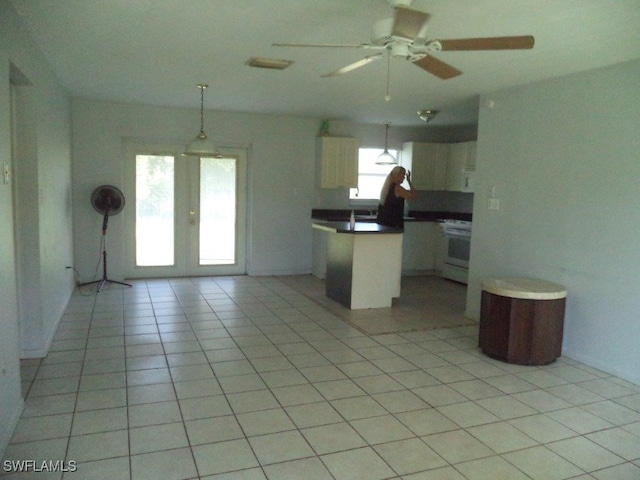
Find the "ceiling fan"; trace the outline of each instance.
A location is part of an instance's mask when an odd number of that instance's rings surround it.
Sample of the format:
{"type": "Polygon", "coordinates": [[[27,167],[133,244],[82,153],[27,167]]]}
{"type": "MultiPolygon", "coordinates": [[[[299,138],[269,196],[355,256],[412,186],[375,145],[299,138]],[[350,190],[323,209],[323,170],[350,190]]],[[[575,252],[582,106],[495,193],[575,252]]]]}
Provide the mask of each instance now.
{"type": "Polygon", "coordinates": [[[450,79],[462,74],[460,70],[434,57],[431,53],[443,51],[468,51],[491,50],[530,49],[534,46],[534,36],[516,36],[431,40],[426,37],[426,28],[431,14],[409,8],[407,0],[390,0],[391,5],[394,9],[394,17],[375,23],[372,42],[360,44],[321,44],[275,43],[271,45],[278,47],[358,48],[382,51],[365,57],[358,61],[321,76],[332,77],[352,71],[384,57],[385,52],[391,57],[403,58],[441,79],[450,79]]]}

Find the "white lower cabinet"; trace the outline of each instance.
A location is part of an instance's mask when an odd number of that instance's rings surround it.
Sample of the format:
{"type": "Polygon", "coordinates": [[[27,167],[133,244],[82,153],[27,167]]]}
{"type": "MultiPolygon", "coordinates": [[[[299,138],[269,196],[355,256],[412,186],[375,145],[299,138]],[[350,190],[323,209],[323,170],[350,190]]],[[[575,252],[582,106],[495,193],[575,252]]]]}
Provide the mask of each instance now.
{"type": "Polygon", "coordinates": [[[402,275],[408,275],[432,274],[435,269],[435,266],[439,231],[441,230],[437,222],[405,222],[404,227],[402,264],[402,275]]]}

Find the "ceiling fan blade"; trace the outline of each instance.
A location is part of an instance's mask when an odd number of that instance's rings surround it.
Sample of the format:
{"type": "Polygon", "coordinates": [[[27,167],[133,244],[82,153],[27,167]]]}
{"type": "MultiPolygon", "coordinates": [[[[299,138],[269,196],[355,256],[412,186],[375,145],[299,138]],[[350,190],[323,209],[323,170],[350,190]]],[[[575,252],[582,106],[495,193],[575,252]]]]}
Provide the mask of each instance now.
{"type": "Polygon", "coordinates": [[[394,36],[410,39],[416,38],[431,16],[428,13],[404,7],[396,7],[393,26],[391,35],[394,36]]]}
{"type": "Polygon", "coordinates": [[[448,51],[495,50],[522,49],[530,49],[534,47],[534,36],[527,36],[492,37],[482,38],[452,39],[446,40],[438,40],[442,47],[442,51],[448,51]]]}
{"type": "Polygon", "coordinates": [[[444,79],[449,79],[462,74],[462,72],[450,65],[430,55],[426,55],[425,57],[413,62],[416,65],[439,78],[444,79]]]}
{"type": "Polygon", "coordinates": [[[337,76],[351,71],[364,66],[374,61],[382,58],[384,54],[381,53],[369,56],[368,56],[358,61],[341,68],[332,72],[322,75],[323,78],[328,77],[337,76]]]}
{"type": "Polygon", "coordinates": [[[272,43],[272,46],[279,47],[303,47],[326,48],[366,48],[370,46],[369,44],[315,44],[293,43],[272,43]]]}

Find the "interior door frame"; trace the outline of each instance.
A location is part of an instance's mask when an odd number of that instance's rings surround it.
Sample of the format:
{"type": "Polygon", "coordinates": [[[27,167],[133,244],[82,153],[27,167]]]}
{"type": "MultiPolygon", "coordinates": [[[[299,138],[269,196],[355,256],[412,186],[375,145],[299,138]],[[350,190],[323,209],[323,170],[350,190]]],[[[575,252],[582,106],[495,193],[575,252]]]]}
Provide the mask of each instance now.
{"type": "Polygon", "coordinates": [[[195,184],[189,182],[189,170],[195,168],[199,169],[199,157],[183,157],[181,153],[185,145],[140,142],[136,139],[123,139],[123,148],[125,157],[126,198],[131,198],[131,207],[124,209],[126,225],[125,244],[126,278],[161,278],[230,275],[241,275],[247,272],[247,256],[248,244],[247,240],[248,170],[249,149],[243,146],[219,148],[219,153],[226,156],[237,158],[236,187],[236,263],[229,265],[198,265],[197,241],[199,230],[185,234],[182,240],[177,238],[180,233],[193,230],[189,222],[189,212],[199,192],[199,177],[193,180],[195,184]],[[174,171],[174,206],[175,210],[174,227],[175,240],[174,245],[174,266],[136,266],[136,211],[135,207],[136,177],[136,155],[163,155],[176,157],[176,168],[183,159],[184,166],[174,171]]]}

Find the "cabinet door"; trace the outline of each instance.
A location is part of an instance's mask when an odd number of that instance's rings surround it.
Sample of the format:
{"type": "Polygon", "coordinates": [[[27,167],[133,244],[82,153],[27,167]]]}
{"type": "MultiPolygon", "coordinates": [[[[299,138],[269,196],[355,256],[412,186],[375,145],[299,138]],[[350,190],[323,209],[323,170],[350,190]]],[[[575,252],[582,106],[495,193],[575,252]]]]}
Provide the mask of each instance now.
{"type": "Polygon", "coordinates": [[[477,142],[473,141],[468,143],[468,152],[466,164],[466,171],[475,171],[476,164],[476,160],[477,142]]]}
{"type": "Polygon", "coordinates": [[[320,137],[319,142],[321,169],[321,188],[353,188],[357,187],[358,179],[358,147],[356,138],[342,137],[320,137]]]}
{"type": "Polygon", "coordinates": [[[476,142],[463,142],[450,145],[447,174],[447,191],[473,192],[473,173],[475,169],[475,162],[476,142]]]}
{"type": "Polygon", "coordinates": [[[410,142],[403,146],[403,165],[406,157],[407,164],[411,164],[412,180],[416,189],[423,190],[445,190],[447,179],[447,166],[449,151],[449,144],[410,142]]]}
{"type": "Polygon", "coordinates": [[[466,143],[455,143],[450,145],[450,153],[448,161],[447,178],[447,191],[463,191],[464,175],[468,153],[468,144],[466,143]]]}
{"type": "Polygon", "coordinates": [[[412,275],[430,273],[434,270],[437,246],[437,230],[441,230],[435,222],[405,222],[404,228],[403,241],[402,270],[404,275],[412,275]]]}

